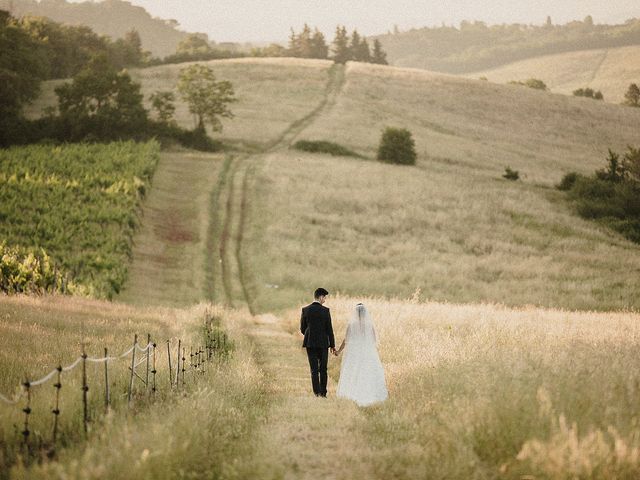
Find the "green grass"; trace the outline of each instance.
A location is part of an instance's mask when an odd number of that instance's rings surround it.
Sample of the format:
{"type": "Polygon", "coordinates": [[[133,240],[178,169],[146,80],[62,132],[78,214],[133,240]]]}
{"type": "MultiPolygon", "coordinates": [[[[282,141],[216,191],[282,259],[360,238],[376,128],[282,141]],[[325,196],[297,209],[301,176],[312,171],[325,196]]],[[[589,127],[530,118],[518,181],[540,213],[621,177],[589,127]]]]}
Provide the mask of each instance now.
{"type": "Polygon", "coordinates": [[[126,277],[133,233],[138,225],[137,209],[148,190],[158,161],[159,147],[157,143],[117,142],[110,144],[16,147],[0,151],[0,177],[3,187],[0,197],[0,237],[10,245],[31,248],[43,247],[58,266],[78,285],[81,292],[99,297],[110,298],[119,291],[126,277]]]}

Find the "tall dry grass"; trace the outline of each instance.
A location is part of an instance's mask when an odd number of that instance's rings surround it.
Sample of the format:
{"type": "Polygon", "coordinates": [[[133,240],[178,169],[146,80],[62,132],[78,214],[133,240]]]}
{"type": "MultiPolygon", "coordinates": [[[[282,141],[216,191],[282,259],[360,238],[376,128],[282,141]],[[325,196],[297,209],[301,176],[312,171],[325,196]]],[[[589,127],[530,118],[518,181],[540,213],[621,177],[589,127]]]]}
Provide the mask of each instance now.
{"type": "Polygon", "coordinates": [[[464,75],[473,78],[485,77],[491,82],[506,83],[512,80],[520,80],[530,78],[538,78],[543,80],[553,92],[572,95],[573,91],[579,88],[589,87],[602,91],[606,102],[619,103],[624,102],[624,95],[630,83],[637,83],[640,72],[640,63],[638,59],[638,46],[628,46],[607,49],[589,50],[543,56],[511,63],[497,68],[464,75]]]}
{"type": "Polygon", "coordinates": [[[424,298],[461,302],[493,301],[513,305],[531,304],[577,309],[603,309],[640,308],[638,293],[640,286],[640,248],[620,236],[576,216],[564,202],[560,192],[526,183],[505,181],[489,170],[472,165],[420,157],[418,167],[402,167],[352,159],[288,152],[270,155],[257,181],[258,201],[254,202],[247,257],[254,278],[256,305],[265,310],[276,309],[301,302],[318,286],[352,295],[363,293],[382,296],[406,296],[420,286],[424,298]]]}
{"type": "MultiPolygon", "coordinates": [[[[329,69],[333,63],[325,60],[288,59],[253,59],[249,58],[195,62],[208,65],[212,68],[218,80],[228,80],[232,82],[238,101],[230,106],[235,118],[222,120],[224,128],[220,134],[215,132],[214,136],[230,143],[252,146],[260,146],[283,134],[293,121],[306,115],[322,100],[328,80],[329,69]]],[[[176,101],[175,119],[181,127],[191,128],[196,125],[193,117],[175,89],[177,84],[180,71],[191,63],[185,63],[130,70],[133,79],[141,83],[147,109],[152,109],[148,97],[156,91],[175,91],[176,101]]],[[[40,97],[24,110],[28,117],[40,116],[44,108],[58,104],[54,89],[62,80],[43,81],[40,97]]]]}
{"type": "MultiPolygon", "coordinates": [[[[360,425],[372,446],[375,473],[378,478],[542,478],[558,479],[636,478],[640,472],[640,315],[633,313],[603,313],[540,309],[531,307],[509,308],[496,304],[418,303],[415,296],[408,301],[338,297],[329,300],[338,341],[343,338],[346,322],[357,301],[364,301],[372,313],[379,340],[379,349],[390,393],[388,402],[366,410],[360,425]]],[[[299,311],[286,315],[291,329],[297,326],[299,311]]],[[[331,364],[331,376],[337,381],[339,366],[334,360],[331,364]]]]}
{"type": "MultiPolygon", "coordinates": [[[[157,361],[157,393],[154,399],[136,379],[132,408],[127,408],[128,366],[131,358],[109,363],[112,409],[109,415],[104,414],[104,365],[88,363],[90,429],[89,442],[85,442],[82,430],[81,368],[62,375],[59,436],[56,445],[51,444],[54,397],[53,381],[32,389],[30,424],[31,455],[26,457],[21,447],[24,398],[15,406],[0,405],[0,478],[174,478],[187,475],[213,475],[223,478],[237,478],[245,468],[241,458],[248,457],[251,447],[250,433],[263,412],[262,379],[253,357],[253,347],[239,331],[245,314],[202,303],[183,309],[155,307],[139,308],[121,304],[58,296],[37,298],[22,296],[4,297],[0,297],[0,391],[5,394],[18,393],[14,388],[28,373],[30,380],[43,375],[61,363],[66,366],[79,356],[81,343],[85,342],[88,356],[99,357],[106,345],[111,355],[127,350],[132,344],[134,331],[140,334],[144,345],[147,331],[158,344],[157,361]],[[220,359],[208,365],[205,375],[186,371],[186,387],[179,393],[170,391],[165,339],[171,339],[174,371],[178,337],[187,345],[187,363],[189,363],[189,346],[203,345],[203,321],[205,308],[219,318],[234,343],[234,354],[226,361],[220,359]],[[49,462],[46,455],[52,455],[56,462],[49,462]]],[[[144,375],[144,364],[137,368],[144,375]]]]}

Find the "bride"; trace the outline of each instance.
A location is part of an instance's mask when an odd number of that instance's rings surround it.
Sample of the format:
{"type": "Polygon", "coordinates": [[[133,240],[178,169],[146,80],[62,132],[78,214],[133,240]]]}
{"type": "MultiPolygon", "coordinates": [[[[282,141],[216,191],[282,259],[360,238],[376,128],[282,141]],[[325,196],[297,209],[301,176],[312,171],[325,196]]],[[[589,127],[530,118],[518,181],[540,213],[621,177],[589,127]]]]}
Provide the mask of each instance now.
{"type": "Polygon", "coordinates": [[[376,333],[370,316],[366,308],[362,303],[357,303],[351,319],[348,325],[345,338],[335,354],[339,355],[342,350],[346,348],[345,354],[342,362],[339,381],[337,389],[337,396],[353,400],[360,406],[366,406],[383,401],[389,396],[385,383],[384,370],[378,355],[376,333]]]}

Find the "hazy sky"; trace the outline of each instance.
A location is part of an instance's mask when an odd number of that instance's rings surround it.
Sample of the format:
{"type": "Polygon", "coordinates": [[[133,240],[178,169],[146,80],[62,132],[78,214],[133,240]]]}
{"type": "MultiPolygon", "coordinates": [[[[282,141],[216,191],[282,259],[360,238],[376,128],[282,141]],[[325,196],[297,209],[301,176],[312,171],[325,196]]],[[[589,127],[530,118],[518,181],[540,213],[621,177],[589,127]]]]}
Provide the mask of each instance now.
{"type": "Polygon", "coordinates": [[[563,23],[569,20],[581,19],[590,14],[596,23],[621,22],[631,17],[640,17],[640,0],[410,0],[272,0],[268,1],[252,0],[128,0],[134,4],[143,6],[154,16],[179,20],[182,30],[206,32],[214,41],[285,41],[291,25],[297,30],[306,22],[332,36],[336,23],[344,24],[349,28],[356,28],[366,35],[384,33],[397,24],[401,30],[416,27],[439,25],[443,22],[458,25],[461,20],[482,20],[488,23],[528,23],[541,24],[549,14],[555,23],[563,23]]]}

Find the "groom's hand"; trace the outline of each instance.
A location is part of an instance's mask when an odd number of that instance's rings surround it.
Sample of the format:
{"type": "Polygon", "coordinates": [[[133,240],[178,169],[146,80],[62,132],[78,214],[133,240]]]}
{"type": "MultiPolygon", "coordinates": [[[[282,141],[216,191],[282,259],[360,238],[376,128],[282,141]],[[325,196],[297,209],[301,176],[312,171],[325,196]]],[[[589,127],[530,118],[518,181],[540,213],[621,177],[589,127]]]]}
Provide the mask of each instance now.
{"type": "Polygon", "coordinates": [[[330,349],[333,354],[337,356],[337,353],[335,347],[331,347],[331,349],[330,349]]]}

